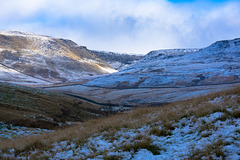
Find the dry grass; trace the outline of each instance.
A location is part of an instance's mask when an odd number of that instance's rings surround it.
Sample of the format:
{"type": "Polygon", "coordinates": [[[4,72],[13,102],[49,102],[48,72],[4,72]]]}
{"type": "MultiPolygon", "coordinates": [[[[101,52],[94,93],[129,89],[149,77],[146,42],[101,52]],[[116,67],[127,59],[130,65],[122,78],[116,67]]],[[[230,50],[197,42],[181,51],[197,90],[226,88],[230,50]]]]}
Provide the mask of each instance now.
{"type": "MultiPolygon", "coordinates": [[[[239,98],[231,99],[226,98],[222,104],[217,104],[205,103],[217,97],[223,96],[228,97],[232,95],[236,95],[240,96],[240,87],[227,91],[211,94],[207,96],[197,98],[180,102],[173,103],[165,106],[150,108],[139,108],[128,112],[123,114],[116,115],[110,116],[106,118],[94,119],[90,120],[79,125],[74,126],[67,129],[62,129],[50,134],[32,137],[28,137],[11,141],[4,141],[0,143],[0,149],[5,150],[9,148],[23,149],[27,146],[34,144],[36,142],[41,142],[46,148],[50,147],[52,143],[61,141],[66,140],[74,141],[79,145],[83,144],[90,136],[96,133],[100,133],[106,130],[109,137],[113,134],[123,128],[129,128],[136,129],[149,124],[153,124],[156,122],[161,122],[165,123],[164,127],[167,130],[175,129],[167,122],[173,121],[177,121],[184,117],[188,117],[192,116],[199,117],[208,115],[212,113],[220,111],[224,111],[226,105],[239,106],[239,98]]],[[[152,134],[160,134],[160,132],[153,127],[152,134]]],[[[139,148],[136,146],[140,146],[143,144],[137,144],[133,146],[129,146],[129,148],[139,148]]],[[[231,116],[238,117],[238,113],[231,116]]],[[[220,152],[215,154],[221,154],[220,152]]],[[[127,148],[127,146],[124,147],[127,148]]]]}
{"type": "Polygon", "coordinates": [[[156,127],[152,128],[151,127],[150,134],[151,136],[152,134],[160,137],[161,136],[168,136],[172,135],[170,131],[168,129],[164,128],[160,129],[156,127]]]}
{"type": "Polygon", "coordinates": [[[160,149],[156,146],[151,144],[152,142],[151,138],[143,136],[141,140],[136,139],[131,142],[125,143],[124,145],[120,146],[120,149],[124,151],[129,151],[127,152],[133,151],[134,153],[138,151],[140,149],[146,149],[150,151],[155,155],[159,155],[160,153],[160,149]]]}
{"type": "Polygon", "coordinates": [[[98,106],[85,102],[79,100],[68,96],[37,89],[27,87],[12,85],[4,83],[0,83],[0,116],[0,120],[8,124],[31,127],[36,127],[43,128],[52,129],[56,126],[58,122],[73,121],[85,121],[92,118],[95,118],[94,113],[102,115],[105,114],[100,111],[98,106]]]}
{"type": "Polygon", "coordinates": [[[190,160],[192,159],[201,160],[204,156],[207,159],[213,159],[212,155],[214,154],[217,157],[223,159],[225,159],[226,155],[224,153],[221,148],[225,145],[228,145],[228,143],[223,141],[222,139],[218,139],[218,140],[211,144],[204,146],[206,147],[202,150],[197,149],[193,149],[193,152],[188,159],[190,160]]]}

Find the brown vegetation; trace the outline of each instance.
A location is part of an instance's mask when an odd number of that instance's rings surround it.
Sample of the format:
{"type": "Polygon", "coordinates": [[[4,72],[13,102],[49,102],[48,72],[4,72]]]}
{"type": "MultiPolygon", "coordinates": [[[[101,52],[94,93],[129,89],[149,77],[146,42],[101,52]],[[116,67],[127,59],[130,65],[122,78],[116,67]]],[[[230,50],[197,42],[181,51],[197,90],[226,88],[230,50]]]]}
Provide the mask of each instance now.
{"type": "Polygon", "coordinates": [[[9,124],[17,125],[19,126],[34,127],[50,129],[57,127],[59,122],[74,121],[82,122],[92,118],[97,118],[96,114],[103,115],[98,106],[85,102],[79,100],[65,95],[54,93],[38,89],[30,88],[21,86],[9,85],[11,84],[0,83],[0,117],[0,121],[9,124]]]}
{"type": "MultiPolygon", "coordinates": [[[[1,150],[6,150],[9,148],[14,148],[17,150],[22,150],[28,146],[32,146],[37,142],[41,142],[40,147],[44,146],[43,150],[51,147],[52,143],[67,140],[74,141],[78,145],[83,145],[89,137],[96,133],[102,133],[103,131],[107,131],[105,136],[111,139],[116,132],[123,128],[130,129],[136,129],[141,127],[145,125],[152,125],[151,134],[156,134],[159,136],[166,136],[171,135],[170,131],[175,128],[168,122],[173,121],[177,121],[184,117],[189,117],[193,116],[197,118],[208,115],[212,113],[220,111],[222,112],[226,112],[225,106],[232,106],[236,108],[236,112],[232,112],[228,116],[239,117],[239,104],[240,88],[238,87],[228,91],[224,91],[193,99],[174,103],[159,107],[150,108],[139,108],[128,112],[123,114],[116,115],[110,116],[106,118],[97,119],[93,119],[83,123],[80,125],[73,126],[67,129],[58,130],[58,131],[44,135],[32,137],[28,137],[11,141],[2,141],[0,147],[1,150]],[[217,104],[209,103],[209,101],[213,100],[217,97],[225,97],[221,104],[217,104]],[[154,127],[154,123],[163,122],[163,130],[154,127]],[[234,97],[231,95],[238,95],[234,97]]],[[[121,148],[125,150],[143,148],[147,148],[153,150],[157,155],[158,149],[156,146],[152,146],[150,142],[147,137],[140,140],[136,140],[135,143],[123,146],[121,148]]],[[[216,144],[213,144],[210,148],[212,148],[218,157],[220,156],[224,157],[224,155],[221,151],[221,146],[220,142],[216,142],[216,144]]],[[[192,157],[194,158],[197,154],[193,154],[192,157]]],[[[208,148],[205,149],[209,151],[209,146],[208,148]]],[[[28,152],[24,153],[28,155],[28,152]]]]}

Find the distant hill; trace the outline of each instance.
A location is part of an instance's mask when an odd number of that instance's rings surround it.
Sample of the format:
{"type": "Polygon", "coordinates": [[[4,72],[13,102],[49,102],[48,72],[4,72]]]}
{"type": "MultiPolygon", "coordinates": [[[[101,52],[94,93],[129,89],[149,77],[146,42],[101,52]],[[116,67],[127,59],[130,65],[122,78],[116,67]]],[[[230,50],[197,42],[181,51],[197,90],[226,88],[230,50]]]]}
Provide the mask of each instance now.
{"type": "Polygon", "coordinates": [[[109,64],[109,65],[115,69],[120,71],[135,63],[140,60],[140,59],[144,57],[143,55],[138,55],[126,54],[110,52],[100,51],[92,51],[97,57],[103,60],[109,64]]]}
{"type": "Polygon", "coordinates": [[[85,47],[77,45],[77,44],[70,40],[49,37],[47,36],[38,35],[21,32],[13,31],[0,31],[0,73],[1,75],[0,79],[3,81],[7,81],[11,82],[22,83],[27,82],[28,84],[33,83],[60,83],[69,81],[73,81],[81,78],[88,77],[93,75],[97,75],[116,72],[117,71],[100,59],[94,54],[85,47]]]}
{"type": "Polygon", "coordinates": [[[240,82],[240,39],[236,39],[230,40],[219,41],[213,44],[208,47],[198,50],[199,49],[183,49],[165,50],[155,51],[151,52],[135,64],[130,66],[122,71],[114,74],[103,76],[96,79],[92,79],[86,84],[89,86],[97,86],[113,88],[119,88],[164,87],[180,87],[204,85],[221,84],[227,83],[240,82]]]}

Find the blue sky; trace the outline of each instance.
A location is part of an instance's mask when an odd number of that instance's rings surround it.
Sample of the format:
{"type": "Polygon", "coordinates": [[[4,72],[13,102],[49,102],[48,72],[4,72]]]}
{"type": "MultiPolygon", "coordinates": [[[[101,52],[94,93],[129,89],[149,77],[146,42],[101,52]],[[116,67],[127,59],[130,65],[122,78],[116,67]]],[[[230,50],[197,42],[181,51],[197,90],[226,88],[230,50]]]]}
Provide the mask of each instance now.
{"type": "Polygon", "coordinates": [[[61,38],[72,39],[80,45],[86,46],[90,49],[111,51],[129,53],[138,53],[145,54],[152,50],[174,48],[194,48],[205,47],[218,40],[229,39],[240,37],[240,1],[236,0],[91,0],[89,1],[83,0],[8,0],[0,0],[0,30],[15,30],[48,35],[61,38]]]}
{"type": "MultiPolygon", "coordinates": [[[[170,2],[177,3],[186,3],[184,2],[188,3],[197,2],[197,1],[200,2],[200,0],[167,0],[170,2]]],[[[232,1],[234,0],[201,0],[203,2],[227,2],[232,1]]],[[[238,0],[235,0],[236,1],[238,0]]]]}

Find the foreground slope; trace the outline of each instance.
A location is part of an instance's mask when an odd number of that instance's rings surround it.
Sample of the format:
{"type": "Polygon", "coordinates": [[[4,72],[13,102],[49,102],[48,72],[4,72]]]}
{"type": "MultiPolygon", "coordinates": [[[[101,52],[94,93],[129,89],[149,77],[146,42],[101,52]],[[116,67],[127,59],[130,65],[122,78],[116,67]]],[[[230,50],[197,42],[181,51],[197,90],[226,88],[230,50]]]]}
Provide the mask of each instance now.
{"type": "Polygon", "coordinates": [[[89,76],[116,72],[116,70],[111,67],[103,61],[96,57],[93,53],[83,46],[79,46],[71,40],[59,39],[45,36],[13,31],[0,31],[0,74],[4,74],[0,78],[0,80],[4,81],[7,79],[11,82],[21,83],[14,77],[20,77],[23,82],[45,84],[42,82],[49,83],[60,83],[68,81],[72,81],[89,76]],[[17,75],[11,71],[14,70],[20,75],[17,75]],[[9,70],[9,74],[5,73],[8,68],[9,70]],[[2,70],[3,66],[5,67],[4,70],[2,70]]]}
{"type": "Polygon", "coordinates": [[[240,159],[240,100],[240,87],[236,88],[228,91],[220,92],[202,97],[196,98],[186,101],[178,102],[164,106],[152,108],[142,108],[131,111],[124,114],[112,116],[104,119],[92,120],[86,122],[80,125],[70,128],[41,136],[2,142],[0,148],[0,157],[4,158],[43,159],[100,159],[147,159],[172,159],[176,160],[181,159],[240,159]]]}

